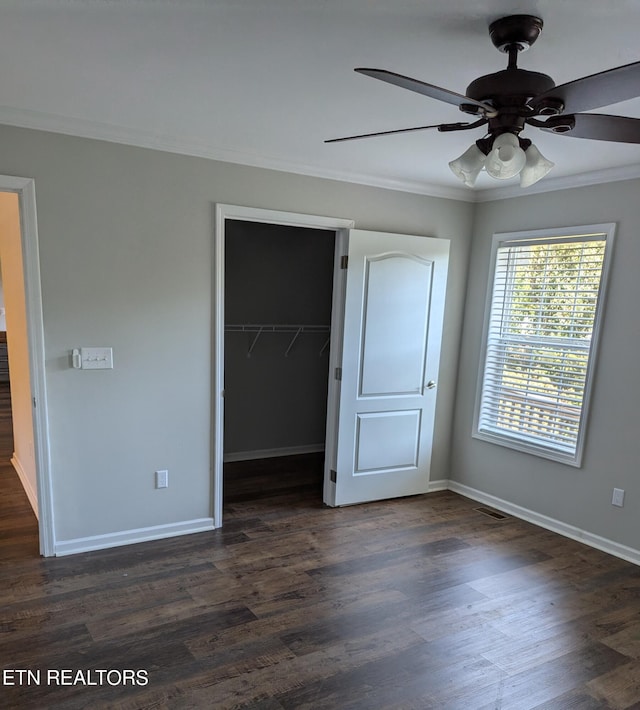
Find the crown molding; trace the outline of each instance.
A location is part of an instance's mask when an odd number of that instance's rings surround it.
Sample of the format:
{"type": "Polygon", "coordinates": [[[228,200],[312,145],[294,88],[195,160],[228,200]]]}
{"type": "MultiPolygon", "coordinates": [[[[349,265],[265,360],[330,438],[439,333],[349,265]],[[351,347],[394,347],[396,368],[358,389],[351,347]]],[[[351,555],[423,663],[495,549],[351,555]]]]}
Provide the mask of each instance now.
{"type": "Polygon", "coordinates": [[[524,190],[516,184],[495,188],[475,191],[475,202],[487,202],[539,194],[580,187],[603,184],[612,182],[630,180],[640,178],[640,163],[621,167],[604,169],[577,174],[557,177],[547,178],[524,190]]]}
{"type": "Polygon", "coordinates": [[[0,124],[23,128],[38,130],[150,149],[248,166],[386,189],[460,201],[475,202],[474,192],[464,188],[438,185],[416,181],[383,178],[349,171],[333,170],[305,164],[220,147],[201,142],[165,135],[160,135],[96,121],[74,118],[43,112],[0,106],[0,124]]]}
{"type": "Polygon", "coordinates": [[[103,141],[241,165],[373,187],[465,202],[478,203],[521,197],[579,187],[640,178],[640,164],[587,172],[579,174],[544,179],[524,191],[516,184],[486,189],[471,189],[463,187],[440,185],[418,181],[385,178],[350,171],[336,170],[215,146],[207,143],[166,135],[160,135],[96,121],[74,118],[43,112],[0,106],[0,124],[23,128],[46,131],[71,136],[103,141]]]}

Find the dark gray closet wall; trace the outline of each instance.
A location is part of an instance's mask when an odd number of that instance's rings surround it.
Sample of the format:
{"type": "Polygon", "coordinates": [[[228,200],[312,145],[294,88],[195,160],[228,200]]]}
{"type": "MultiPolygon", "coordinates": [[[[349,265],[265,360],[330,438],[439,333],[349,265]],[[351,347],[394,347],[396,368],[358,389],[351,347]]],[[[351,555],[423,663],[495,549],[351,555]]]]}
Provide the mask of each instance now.
{"type": "MultiPolygon", "coordinates": [[[[328,364],[328,347],[320,353],[330,333],[303,333],[297,338],[286,358],[285,353],[295,333],[262,333],[248,358],[247,354],[256,334],[226,331],[225,336],[225,455],[313,446],[324,443],[325,435],[328,364]]],[[[335,234],[329,231],[229,220],[225,227],[225,326],[246,324],[283,325],[330,325],[335,234]]]]}

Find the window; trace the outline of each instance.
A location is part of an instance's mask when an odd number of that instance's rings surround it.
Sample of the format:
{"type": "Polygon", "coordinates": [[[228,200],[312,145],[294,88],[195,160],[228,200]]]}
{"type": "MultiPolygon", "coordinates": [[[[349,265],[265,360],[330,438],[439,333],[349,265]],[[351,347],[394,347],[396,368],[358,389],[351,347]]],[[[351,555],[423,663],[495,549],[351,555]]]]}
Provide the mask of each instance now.
{"type": "Polygon", "coordinates": [[[579,466],[582,449],[607,268],[613,235],[613,225],[594,225],[570,229],[494,235],[492,255],[493,277],[485,326],[484,357],[477,400],[474,436],[520,450],[579,466]]]}

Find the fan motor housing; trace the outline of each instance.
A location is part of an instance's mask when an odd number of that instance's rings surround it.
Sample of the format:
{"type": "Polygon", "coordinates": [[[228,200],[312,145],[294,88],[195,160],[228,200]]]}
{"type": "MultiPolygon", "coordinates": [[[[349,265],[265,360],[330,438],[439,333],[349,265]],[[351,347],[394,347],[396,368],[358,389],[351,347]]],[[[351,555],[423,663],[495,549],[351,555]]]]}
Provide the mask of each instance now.
{"type": "Polygon", "coordinates": [[[502,106],[524,105],[530,99],[555,88],[555,82],[547,75],[517,68],[510,68],[475,79],[466,89],[466,95],[478,101],[487,102],[498,108],[502,106]]]}
{"type": "Polygon", "coordinates": [[[511,47],[515,46],[519,51],[523,51],[529,48],[538,38],[543,27],[543,23],[542,19],[535,16],[527,15],[514,15],[501,18],[493,22],[489,27],[489,32],[491,40],[495,47],[500,51],[508,53],[511,47]]]}

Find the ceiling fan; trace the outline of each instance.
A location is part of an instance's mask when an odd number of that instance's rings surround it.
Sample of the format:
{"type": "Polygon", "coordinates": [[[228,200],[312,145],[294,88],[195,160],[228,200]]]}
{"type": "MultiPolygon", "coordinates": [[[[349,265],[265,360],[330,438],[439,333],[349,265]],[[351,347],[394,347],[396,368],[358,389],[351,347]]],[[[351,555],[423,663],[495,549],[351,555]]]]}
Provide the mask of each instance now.
{"type": "Polygon", "coordinates": [[[462,111],[476,117],[475,121],[422,126],[349,136],[324,141],[330,143],[431,129],[443,132],[470,130],[486,125],[486,133],[457,159],[449,163],[450,168],[466,185],[473,187],[481,169],[496,179],[506,179],[519,175],[521,187],[528,187],[546,175],[554,165],[542,155],[529,139],[519,136],[527,124],[557,134],[572,137],[628,143],[640,143],[640,119],[636,118],[585,112],[640,96],[640,61],[591,75],[557,86],[548,75],[518,68],[517,61],[519,52],[526,50],[536,41],[543,27],[542,19],[529,15],[512,15],[497,20],[489,25],[490,40],[498,50],[508,54],[507,69],[477,78],[468,86],[464,95],[383,69],[355,68],[356,72],[456,106],[462,111]]]}

